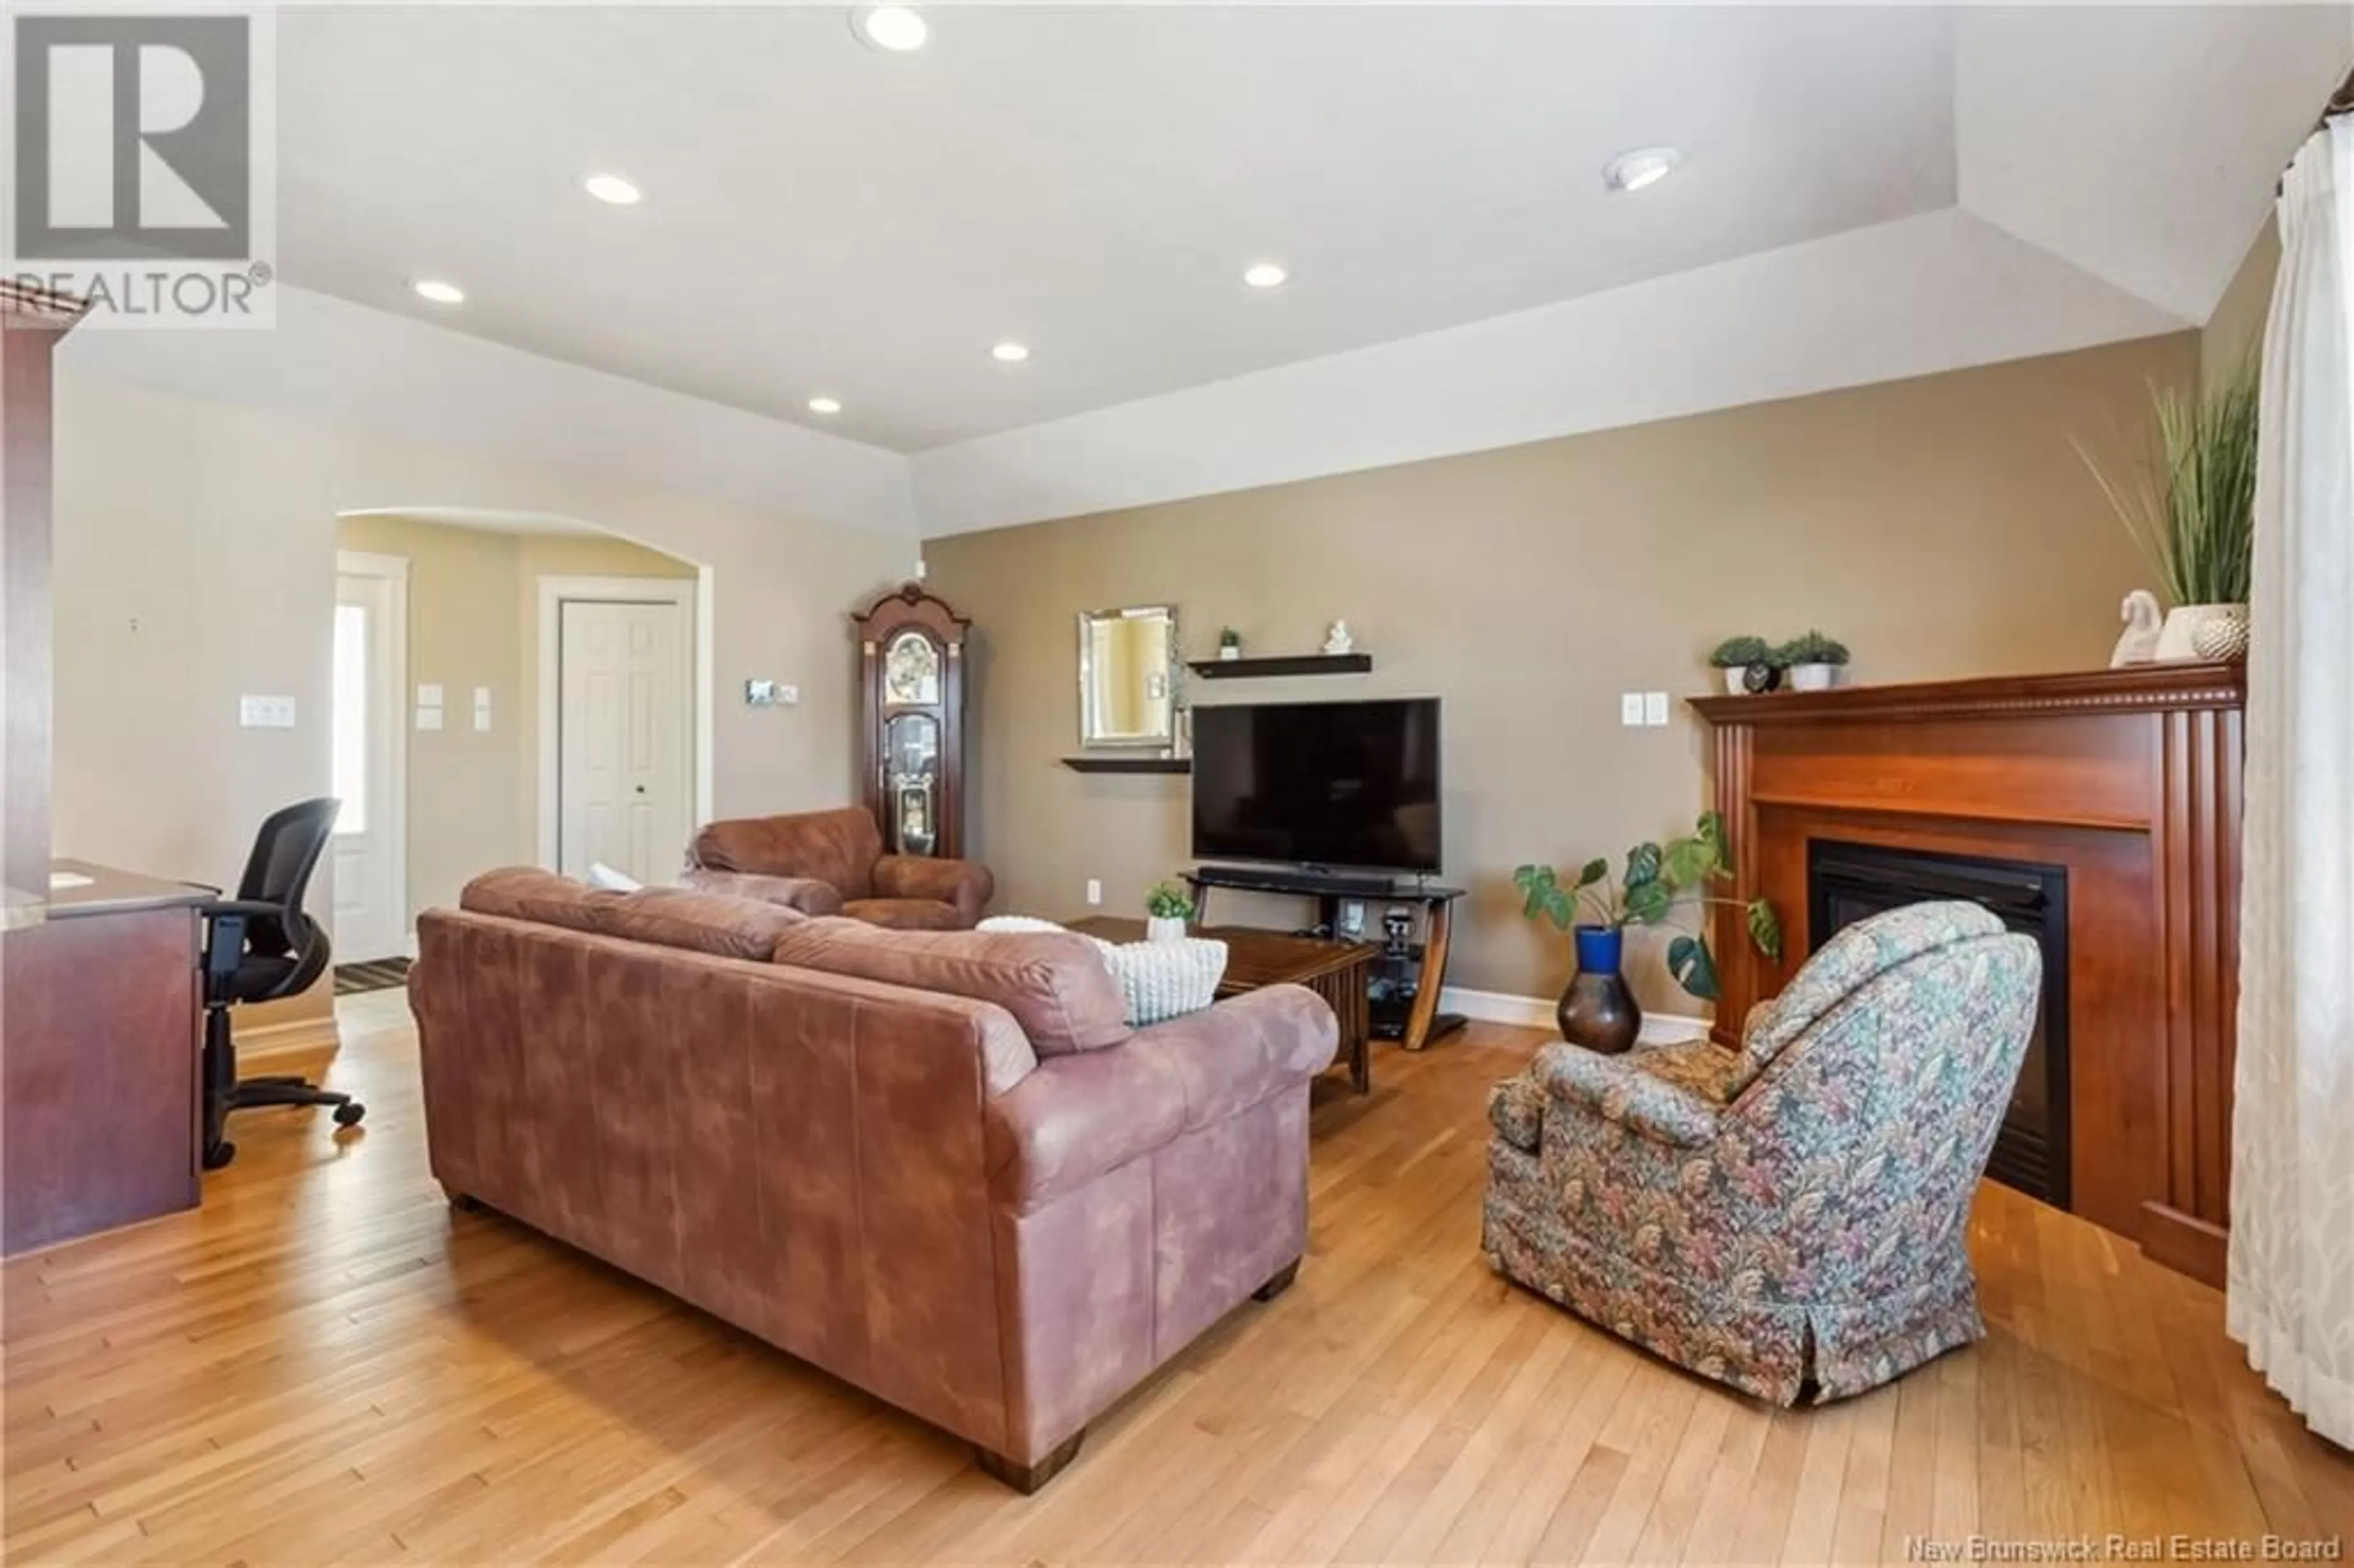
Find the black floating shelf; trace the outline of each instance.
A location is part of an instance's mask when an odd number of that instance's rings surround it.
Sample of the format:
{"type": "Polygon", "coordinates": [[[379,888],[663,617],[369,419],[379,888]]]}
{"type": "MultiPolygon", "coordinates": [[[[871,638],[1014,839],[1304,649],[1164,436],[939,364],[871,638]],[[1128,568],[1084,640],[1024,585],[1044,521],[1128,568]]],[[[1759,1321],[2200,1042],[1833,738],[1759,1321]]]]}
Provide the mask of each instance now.
{"type": "Polygon", "coordinates": [[[1228,679],[1367,673],[1373,668],[1370,653],[1353,652],[1345,654],[1323,654],[1218,660],[1189,661],[1188,667],[1204,679],[1228,679]]]}
{"type": "Polygon", "coordinates": [[[1063,767],[1083,773],[1182,775],[1191,773],[1191,758],[1150,756],[1104,756],[1066,757],[1061,759],[1063,767]]]}

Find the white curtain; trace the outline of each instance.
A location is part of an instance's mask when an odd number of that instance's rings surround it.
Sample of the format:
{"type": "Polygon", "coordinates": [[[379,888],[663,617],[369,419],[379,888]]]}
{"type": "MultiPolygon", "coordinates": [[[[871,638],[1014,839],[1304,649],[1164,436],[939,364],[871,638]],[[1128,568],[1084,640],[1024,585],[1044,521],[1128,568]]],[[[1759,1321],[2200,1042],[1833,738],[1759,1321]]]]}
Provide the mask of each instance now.
{"type": "Polygon", "coordinates": [[[2286,176],[2278,207],[2284,254],[2264,338],[2247,699],[2242,941],[2226,1323],[2253,1365],[2319,1435],[2354,1447],[2354,119],[2340,117],[2308,141],[2286,176]]]}

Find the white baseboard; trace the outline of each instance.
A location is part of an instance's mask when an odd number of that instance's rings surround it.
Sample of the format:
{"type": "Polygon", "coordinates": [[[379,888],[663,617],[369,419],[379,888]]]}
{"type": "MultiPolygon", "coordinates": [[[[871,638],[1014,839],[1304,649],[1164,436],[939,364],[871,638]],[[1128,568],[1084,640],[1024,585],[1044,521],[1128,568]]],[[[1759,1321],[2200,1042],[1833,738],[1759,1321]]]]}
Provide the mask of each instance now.
{"type": "Polygon", "coordinates": [[[298,1019],[274,1024],[236,1028],[234,1037],[240,1066],[252,1061],[279,1055],[338,1048],[341,1041],[336,1019],[331,1014],[298,1019]]]}
{"type": "MultiPolygon", "coordinates": [[[[1557,1029],[1555,1000],[1448,986],[1441,991],[1440,1011],[1458,1012],[1473,1020],[1539,1028],[1551,1032],[1557,1029]]],[[[1712,1023],[1707,1017],[1677,1013],[1646,1012],[1638,1037],[1643,1044],[1662,1044],[1707,1035],[1712,1023]]]]}

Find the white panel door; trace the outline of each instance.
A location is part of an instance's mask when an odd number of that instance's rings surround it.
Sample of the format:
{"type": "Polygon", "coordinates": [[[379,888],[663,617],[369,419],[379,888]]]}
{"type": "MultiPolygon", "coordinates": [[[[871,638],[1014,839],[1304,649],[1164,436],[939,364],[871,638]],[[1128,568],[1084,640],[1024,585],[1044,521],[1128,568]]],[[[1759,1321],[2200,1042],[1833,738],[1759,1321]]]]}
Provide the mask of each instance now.
{"type": "Polygon", "coordinates": [[[403,955],[407,940],[402,725],[405,671],[404,578],[382,565],[376,569],[338,572],[333,658],[333,791],[342,804],[332,839],[334,896],[331,939],[337,963],[363,962],[403,955]]]}
{"type": "Polygon", "coordinates": [[[673,882],[682,863],[690,828],[688,745],[689,659],[684,609],[673,603],[620,603],[566,600],[559,609],[559,870],[577,876],[599,862],[647,883],[673,882]]]}

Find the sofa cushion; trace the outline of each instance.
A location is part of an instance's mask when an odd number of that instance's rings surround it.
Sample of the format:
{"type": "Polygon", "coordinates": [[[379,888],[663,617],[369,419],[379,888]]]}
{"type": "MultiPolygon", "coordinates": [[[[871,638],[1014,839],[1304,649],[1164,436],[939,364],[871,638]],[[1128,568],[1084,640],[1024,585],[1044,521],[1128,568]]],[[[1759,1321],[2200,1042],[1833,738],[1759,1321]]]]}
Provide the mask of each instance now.
{"type": "Polygon", "coordinates": [[[1113,1045],[1129,1036],[1124,997],[1087,939],[1073,934],[993,935],[970,931],[890,930],[845,916],[801,920],[781,935],[771,955],[779,963],[970,998],[1001,1005],[1021,1023],[1039,1058],[1113,1045]]]}
{"type": "Polygon", "coordinates": [[[878,897],[851,900],[841,906],[841,915],[879,927],[906,930],[955,931],[968,929],[970,923],[954,905],[937,900],[915,898],[878,897]]]}
{"type": "Polygon", "coordinates": [[[722,871],[691,866],[681,874],[681,885],[704,893],[749,899],[787,907],[805,915],[828,916],[841,911],[843,895],[831,885],[816,879],[722,871]]]}
{"type": "Polygon", "coordinates": [[[783,934],[811,918],[790,907],[683,888],[650,887],[635,894],[620,894],[597,910],[597,930],[609,936],[743,959],[766,960],[783,934]]]}
{"type": "Polygon", "coordinates": [[[854,806],[831,810],[714,821],[698,832],[690,853],[694,863],[710,869],[817,879],[831,885],[846,899],[862,899],[873,893],[874,866],[883,851],[875,819],[865,808],[854,806]]]}
{"type": "Polygon", "coordinates": [[[620,895],[589,887],[587,884],[535,867],[513,865],[486,872],[470,880],[461,890],[459,906],[470,912],[588,931],[596,930],[592,911],[595,903],[620,895]]]}
{"type": "Polygon", "coordinates": [[[743,899],[679,888],[646,888],[633,894],[597,889],[572,879],[535,868],[514,867],[487,873],[472,880],[461,893],[461,909],[714,955],[758,960],[767,959],[785,929],[808,918],[793,910],[743,899]]]}

